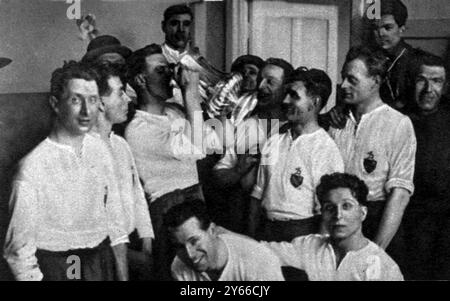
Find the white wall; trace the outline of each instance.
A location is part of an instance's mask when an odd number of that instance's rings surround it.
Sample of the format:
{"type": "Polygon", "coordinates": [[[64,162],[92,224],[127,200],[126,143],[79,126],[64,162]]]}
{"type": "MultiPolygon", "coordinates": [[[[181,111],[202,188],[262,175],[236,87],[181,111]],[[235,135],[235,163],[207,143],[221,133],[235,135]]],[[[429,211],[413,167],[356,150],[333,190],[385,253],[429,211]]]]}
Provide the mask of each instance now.
{"type": "MultiPolygon", "coordinates": [[[[85,52],[88,43],[78,39],[78,31],[74,20],[67,19],[66,12],[70,5],[60,0],[0,0],[0,57],[7,57],[12,59],[13,63],[0,71],[0,93],[48,92],[51,72],[62,64],[64,60],[73,59],[80,59],[85,52]]],[[[133,49],[139,48],[153,42],[159,43],[163,41],[160,23],[164,9],[173,4],[191,2],[193,1],[172,0],[83,0],[81,4],[81,14],[92,13],[96,15],[98,26],[101,33],[114,35],[124,44],[133,49]]]]}

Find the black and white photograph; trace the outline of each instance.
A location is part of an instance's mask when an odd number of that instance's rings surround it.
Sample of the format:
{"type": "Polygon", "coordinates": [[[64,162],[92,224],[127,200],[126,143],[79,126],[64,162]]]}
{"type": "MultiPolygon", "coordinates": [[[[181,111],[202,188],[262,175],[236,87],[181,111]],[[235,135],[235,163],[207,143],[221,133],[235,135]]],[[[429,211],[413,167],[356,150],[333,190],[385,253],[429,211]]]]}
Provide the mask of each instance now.
{"type": "Polygon", "coordinates": [[[131,281],[168,282],[203,281],[204,285],[180,284],[171,292],[180,296],[199,296],[209,299],[221,296],[274,297],[280,292],[274,282],[340,281],[450,281],[450,1],[439,0],[0,0],[0,281],[131,281]]]}

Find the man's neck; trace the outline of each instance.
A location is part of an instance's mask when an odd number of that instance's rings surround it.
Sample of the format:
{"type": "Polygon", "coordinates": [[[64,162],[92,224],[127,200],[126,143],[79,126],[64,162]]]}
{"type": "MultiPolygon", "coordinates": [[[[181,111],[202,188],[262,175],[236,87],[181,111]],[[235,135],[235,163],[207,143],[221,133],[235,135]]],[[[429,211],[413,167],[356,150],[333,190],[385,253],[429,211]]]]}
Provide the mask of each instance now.
{"type": "Polygon", "coordinates": [[[371,112],[384,104],[379,95],[380,94],[378,94],[367,100],[366,100],[359,104],[355,105],[352,109],[353,114],[357,122],[359,122],[364,114],[370,113],[371,112]]]}
{"type": "Polygon", "coordinates": [[[317,121],[317,119],[314,119],[304,124],[297,123],[292,125],[291,130],[293,140],[302,135],[310,134],[315,132],[320,129],[320,127],[317,121]]]}
{"type": "Polygon", "coordinates": [[[164,43],[169,49],[170,47],[170,50],[179,52],[180,54],[186,51],[187,49],[187,43],[186,46],[183,48],[179,48],[175,47],[172,45],[170,45],[167,41],[164,43]]]}
{"type": "Polygon", "coordinates": [[[331,244],[335,252],[337,261],[338,266],[342,260],[348,252],[361,250],[368,245],[369,241],[362,233],[360,229],[359,231],[347,238],[342,240],[336,240],[330,239],[331,244]]]}
{"type": "Polygon", "coordinates": [[[277,106],[266,107],[257,109],[257,114],[259,119],[264,119],[268,120],[269,123],[271,119],[276,119],[281,121],[285,121],[286,117],[282,110],[281,106],[275,105],[277,106]]]}
{"type": "Polygon", "coordinates": [[[98,133],[103,140],[108,140],[112,131],[112,129],[113,123],[106,119],[106,117],[104,113],[100,113],[98,117],[97,122],[92,131],[98,133]]]}
{"type": "Polygon", "coordinates": [[[166,105],[165,100],[161,99],[161,98],[154,95],[152,95],[147,91],[140,91],[138,94],[138,103],[141,103],[140,109],[148,113],[158,115],[164,115],[166,105]]]}
{"type": "Polygon", "coordinates": [[[390,49],[384,50],[391,59],[395,59],[403,50],[408,45],[402,40],[404,39],[401,39],[398,44],[390,49]]]}
{"type": "Polygon", "coordinates": [[[76,135],[68,131],[62,126],[57,122],[56,123],[51,132],[49,136],[50,139],[58,143],[70,146],[76,150],[77,152],[81,150],[82,146],[85,135],[86,134],[76,135]]]}
{"type": "Polygon", "coordinates": [[[217,252],[215,258],[213,258],[211,267],[207,272],[210,277],[211,278],[215,278],[212,280],[218,280],[222,274],[223,271],[228,261],[229,256],[227,247],[226,246],[224,241],[219,237],[217,237],[217,252]]]}

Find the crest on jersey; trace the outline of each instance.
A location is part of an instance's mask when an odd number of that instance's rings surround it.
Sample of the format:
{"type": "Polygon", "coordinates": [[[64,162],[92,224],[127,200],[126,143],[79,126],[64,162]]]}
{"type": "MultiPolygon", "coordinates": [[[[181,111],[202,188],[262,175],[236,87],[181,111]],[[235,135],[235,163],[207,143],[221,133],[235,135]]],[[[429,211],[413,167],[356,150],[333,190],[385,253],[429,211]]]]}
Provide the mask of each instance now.
{"type": "Polygon", "coordinates": [[[377,162],[373,153],[374,152],[368,152],[367,156],[364,160],[363,162],[364,168],[366,171],[366,172],[370,174],[371,173],[375,170],[377,166],[377,162]]]}
{"type": "Polygon", "coordinates": [[[302,185],[304,178],[302,175],[302,173],[301,168],[296,168],[295,171],[295,173],[291,174],[290,181],[292,185],[296,188],[300,187],[302,185]]]}

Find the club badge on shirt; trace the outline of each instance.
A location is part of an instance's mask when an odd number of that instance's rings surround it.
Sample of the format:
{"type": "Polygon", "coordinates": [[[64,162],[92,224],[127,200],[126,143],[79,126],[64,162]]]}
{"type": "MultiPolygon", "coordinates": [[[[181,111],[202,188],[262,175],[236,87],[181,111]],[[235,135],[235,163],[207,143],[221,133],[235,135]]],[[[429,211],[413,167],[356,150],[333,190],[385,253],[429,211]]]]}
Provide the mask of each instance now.
{"type": "Polygon", "coordinates": [[[304,177],[303,178],[301,168],[296,168],[295,171],[295,173],[291,174],[290,181],[292,185],[296,188],[300,187],[302,185],[304,177]]]}
{"type": "Polygon", "coordinates": [[[368,152],[367,157],[363,160],[364,168],[366,171],[366,172],[370,174],[371,173],[376,169],[377,165],[377,161],[375,160],[373,152],[368,152]]]}

